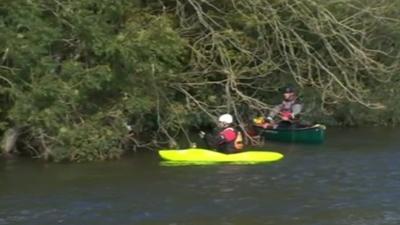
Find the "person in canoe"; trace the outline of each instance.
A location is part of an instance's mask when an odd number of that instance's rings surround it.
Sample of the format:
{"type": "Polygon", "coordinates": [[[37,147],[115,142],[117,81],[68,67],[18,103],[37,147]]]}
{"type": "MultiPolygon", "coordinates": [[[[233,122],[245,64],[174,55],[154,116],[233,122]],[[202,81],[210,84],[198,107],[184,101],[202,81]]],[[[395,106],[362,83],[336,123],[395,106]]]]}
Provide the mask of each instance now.
{"type": "Polygon", "coordinates": [[[229,114],[222,114],[218,119],[217,132],[214,134],[207,134],[201,130],[200,136],[206,143],[209,147],[215,149],[220,152],[227,153],[234,153],[242,150],[244,146],[242,138],[242,133],[237,129],[233,125],[233,116],[229,114]]]}
{"type": "Polygon", "coordinates": [[[271,124],[275,128],[286,128],[297,127],[299,124],[300,115],[302,111],[303,107],[302,103],[299,100],[295,91],[292,87],[286,87],[283,92],[283,99],[282,103],[274,107],[269,113],[266,119],[267,124],[271,124]],[[274,119],[278,115],[280,120],[277,124],[274,120],[274,119]]]}

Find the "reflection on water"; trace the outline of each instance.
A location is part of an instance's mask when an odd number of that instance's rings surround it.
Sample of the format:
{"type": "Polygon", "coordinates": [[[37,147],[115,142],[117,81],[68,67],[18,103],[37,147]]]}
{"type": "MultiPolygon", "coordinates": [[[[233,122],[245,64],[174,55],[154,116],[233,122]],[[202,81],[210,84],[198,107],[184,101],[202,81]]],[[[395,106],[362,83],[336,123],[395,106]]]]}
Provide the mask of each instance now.
{"type": "Polygon", "coordinates": [[[0,225],[27,224],[88,224],[136,224],[213,225],[217,224],[252,225],[287,225],[396,225],[400,224],[400,208],[398,204],[400,183],[399,143],[398,137],[400,133],[393,130],[340,130],[328,129],[328,140],[322,145],[297,145],[270,143],[264,148],[284,153],[285,158],[279,162],[254,164],[179,164],[161,161],[156,153],[138,154],[124,160],[101,163],[73,164],[57,164],[36,162],[28,160],[0,161],[0,225]]]}

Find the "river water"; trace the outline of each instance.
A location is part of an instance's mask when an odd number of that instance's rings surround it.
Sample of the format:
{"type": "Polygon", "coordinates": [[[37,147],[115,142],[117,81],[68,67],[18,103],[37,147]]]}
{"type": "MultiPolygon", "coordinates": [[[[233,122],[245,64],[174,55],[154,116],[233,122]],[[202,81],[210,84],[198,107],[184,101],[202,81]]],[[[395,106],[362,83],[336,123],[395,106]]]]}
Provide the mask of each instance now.
{"type": "Polygon", "coordinates": [[[400,225],[400,131],[393,129],[331,129],[327,132],[327,141],[321,145],[299,145],[267,143],[264,149],[278,151],[286,155],[283,160],[273,163],[249,165],[220,164],[210,165],[171,165],[163,163],[154,152],[134,154],[121,160],[97,163],[67,164],[46,163],[29,160],[0,161],[0,225],[18,224],[41,225],[45,224],[94,225],[110,224],[121,225],[127,224],[204,225],[381,225],[400,225]]]}

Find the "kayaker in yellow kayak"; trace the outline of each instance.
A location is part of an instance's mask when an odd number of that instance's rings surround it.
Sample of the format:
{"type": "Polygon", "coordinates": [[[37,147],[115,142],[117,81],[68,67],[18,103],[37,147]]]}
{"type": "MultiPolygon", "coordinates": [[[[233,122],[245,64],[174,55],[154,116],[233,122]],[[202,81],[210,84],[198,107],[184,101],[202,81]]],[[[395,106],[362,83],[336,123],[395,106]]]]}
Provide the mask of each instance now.
{"type": "Polygon", "coordinates": [[[209,148],[215,149],[220,152],[227,153],[234,153],[239,151],[243,149],[243,144],[242,135],[240,131],[233,126],[233,119],[232,115],[228,114],[222,114],[218,119],[218,131],[214,134],[207,134],[204,132],[200,132],[200,137],[205,140],[205,141],[209,148]]]}

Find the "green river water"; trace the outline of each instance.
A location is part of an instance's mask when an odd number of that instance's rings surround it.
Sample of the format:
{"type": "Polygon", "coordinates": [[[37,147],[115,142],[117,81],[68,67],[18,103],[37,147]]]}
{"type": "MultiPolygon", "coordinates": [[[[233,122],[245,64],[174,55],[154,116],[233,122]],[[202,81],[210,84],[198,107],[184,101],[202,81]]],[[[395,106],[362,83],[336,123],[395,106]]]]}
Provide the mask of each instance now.
{"type": "Polygon", "coordinates": [[[302,145],[267,143],[264,149],[282,152],[286,156],[280,162],[250,165],[219,164],[211,165],[171,165],[163,163],[155,152],[137,153],[117,161],[95,163],[67,164],[46,163],[25,159],[0,161],[0,225],[50,225],[54,224],[83,225],[101,225],[105,224],[126,225],[134,224],[197,225],[354,225],[400,225],[400,132],[395,129],[328,129],[327,140],[323,145],[302,145]]]}

